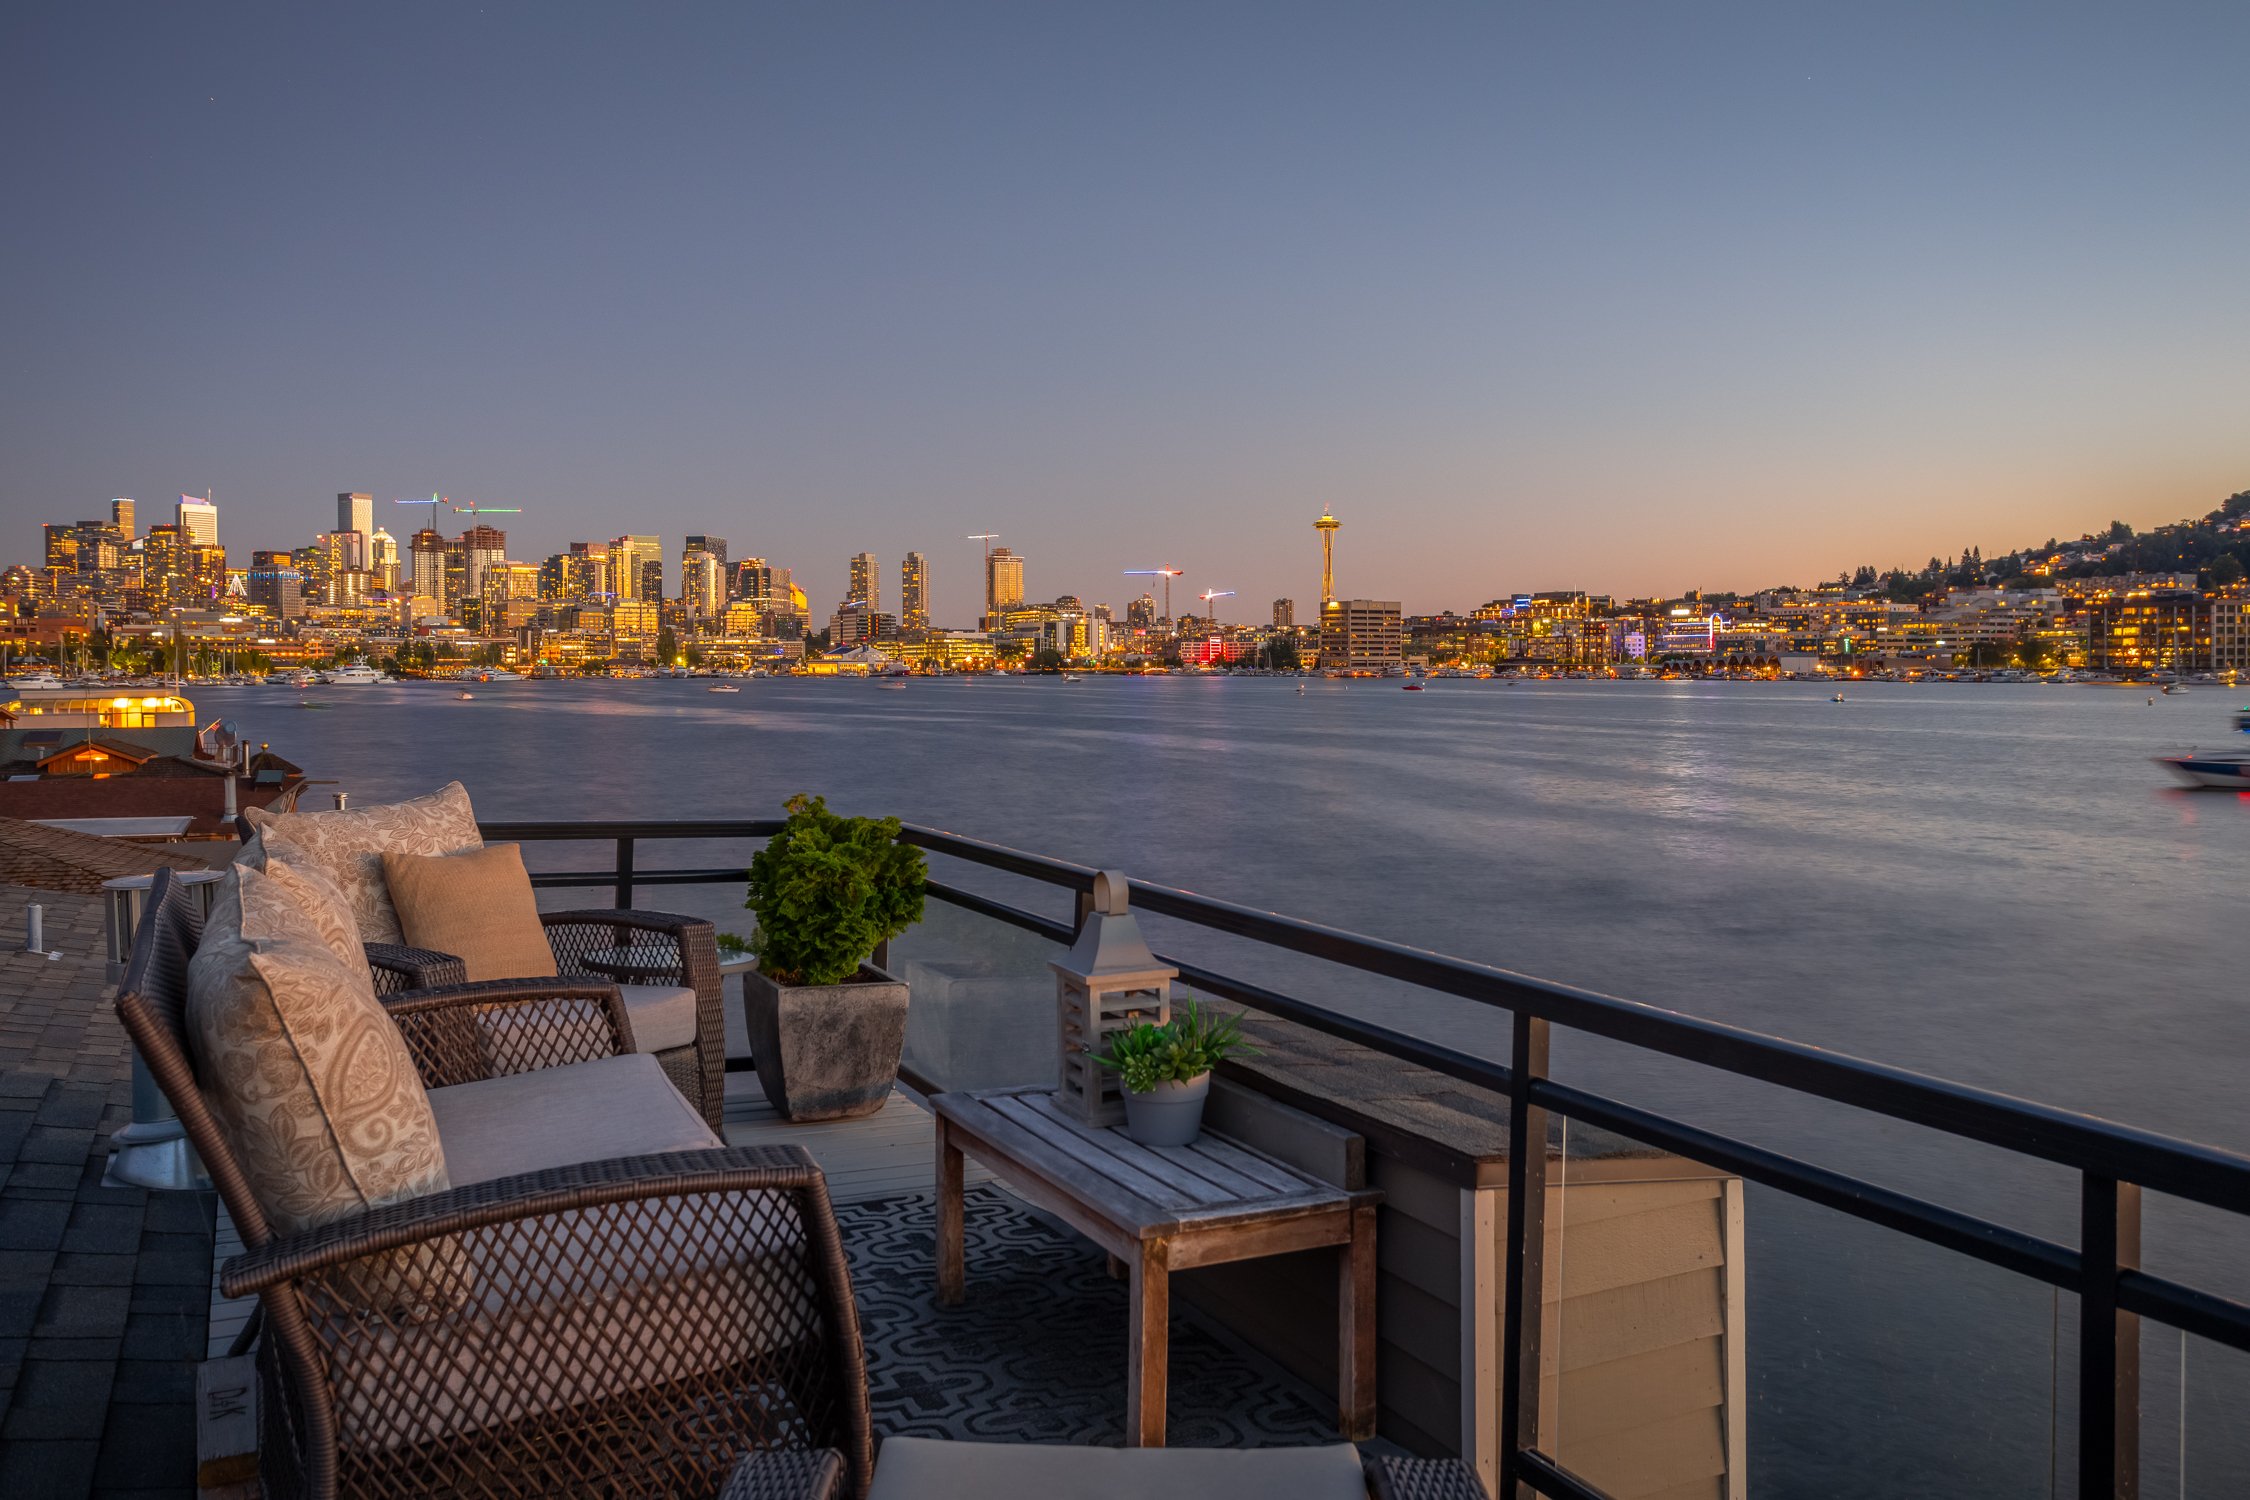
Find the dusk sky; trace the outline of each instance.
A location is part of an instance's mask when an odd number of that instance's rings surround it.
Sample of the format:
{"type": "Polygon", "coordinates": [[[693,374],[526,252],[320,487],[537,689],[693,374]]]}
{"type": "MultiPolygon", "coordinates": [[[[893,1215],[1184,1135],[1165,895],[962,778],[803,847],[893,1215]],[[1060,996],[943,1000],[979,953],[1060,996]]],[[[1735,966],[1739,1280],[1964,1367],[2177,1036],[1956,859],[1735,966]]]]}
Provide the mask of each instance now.
{"type": "Polygon", "coordinates": [[[2250,4],[2199,5],[548,5],[10,5],[0,17],[0,562],[37,559],[37,524],[213,488],[230,552],[302,544],[330,525],[339,489],[523,506],[505,525],[519,559],[625,531],[661,533],[674,587],[681,534],[705,530],[794,569],[824,619],[856,549],[880,556],[889,608],[904,550],[930,554],[938,623],[970,623],[980,531],[1028,555],[1028,592],[1123,604],[1128,566],[1180,565],[1179,595],[1232,588],[1231,619],[1318,597],[1317,514],[1337,514],[1340,592],[1464,610],[1505,591],[1573,587],[1631,595],[1759,586],[2206,512],[2250,478],[2250,4]]]}

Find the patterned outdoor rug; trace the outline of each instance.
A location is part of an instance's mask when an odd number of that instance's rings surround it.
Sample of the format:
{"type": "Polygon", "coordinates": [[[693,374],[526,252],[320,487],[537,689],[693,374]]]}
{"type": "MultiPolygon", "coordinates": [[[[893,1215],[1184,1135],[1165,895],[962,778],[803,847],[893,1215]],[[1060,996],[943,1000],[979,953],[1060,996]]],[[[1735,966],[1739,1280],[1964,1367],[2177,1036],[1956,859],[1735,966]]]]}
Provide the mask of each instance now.
{"type": "MultiPolygon", "coordinates": [[[[933,1265],[934,1201],[918,1195],[837,1208],[863,1322],[876,1433],[1001,1441],[1120,1445],[1124,1440],[1127,1286],[1108,1277],[1101,1251],[1035,1217],[997,1188],[978,1185],[966,1193],[966,1299],[957,1309],[935,1305],[933,1265]]],[[[1167,1442],[1175,1446],[1257,1446],[1335,1441],[1334,1416],[1273,1367],[1208,1333],[1176,1306],[1171,1327],[1167,1442]]]]}

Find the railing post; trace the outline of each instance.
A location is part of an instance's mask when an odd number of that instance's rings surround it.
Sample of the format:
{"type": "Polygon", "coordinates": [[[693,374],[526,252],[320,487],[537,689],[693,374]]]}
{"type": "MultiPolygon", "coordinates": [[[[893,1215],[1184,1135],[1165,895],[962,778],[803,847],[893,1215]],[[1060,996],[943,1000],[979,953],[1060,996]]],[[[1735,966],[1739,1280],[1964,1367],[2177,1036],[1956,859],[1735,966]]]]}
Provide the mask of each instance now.
{"type": "Polygon", "coordinates": [[[1082,933],[1087,922],[1094,910],[1094,897],[1090,890],[1075,893],[1075,911],[1072,925],[1074,936],[1082,933]]]}
{"type": "Polygon", "coordinates": [[[635,840],[630,837],[620,837],[617,841],[614,905],[617,910],[632,908],[634,897],[634,852],[635,840]]]}
{"type": "Polygon", "coordinates": [[[1519,1476],[1518,1451],[1539,1446],[1544,1227],[1547,1186],[1547,1111],[1530,1105],[1527,1085],[1547,1076],[1550,1032],[1546,1021],[1518,1010],[1514,1018],[1510,1079],[1510,1117],[1501,1352],[1501,1406],[1499,1424],[1499,1500],[1528,1500],[1536,1492],[1519,1476]]]}
{"type": "Polygon", "coordinates": [[[2141,1191],[2138,1185],[2086,1173],[2082,1178],[2079,1386],[2079,1496],[2084,1500],[2099,1496],[2136,1500],[2139,1494],[2140,1344],[2139,1316],[2118,1308],[2117,1286],[2120,1269],[2138,1269],[2141,1251],[2141,1191]]]}

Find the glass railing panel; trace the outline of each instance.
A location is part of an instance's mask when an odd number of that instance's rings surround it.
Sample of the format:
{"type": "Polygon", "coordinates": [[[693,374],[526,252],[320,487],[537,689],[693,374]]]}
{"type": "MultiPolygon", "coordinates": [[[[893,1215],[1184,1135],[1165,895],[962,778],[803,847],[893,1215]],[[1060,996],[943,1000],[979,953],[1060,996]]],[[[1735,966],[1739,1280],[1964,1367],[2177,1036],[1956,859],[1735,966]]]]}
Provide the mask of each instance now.
{"type": "Polygon", "coordinates": [[[907,1071],[944,1090],[1053,1085],[1058,1075],[1056,981],[1048,965],[1065,951],[1061,946],[1021,928],[932,898],[926,902],[924,920],[890,945],[890,971],[908,983],[910,993],[905,1060],[907,1071]]]}
{"type": "Polygon", "coordinates": [[[2060,1304],[2052,1288],[1752,1183],[1720,1169],[1577,1122],[1564,1122],[1548,1192],[1540,1448],[1620,1500],[1655,1495],[1889,1497],[1908,1493],[2047,1497],[2053,1473],[2069,1471],[2067,1388],[2055,1365],[2060,1304]]]}
{"type": "Polygon", "coordinates": [[[2250,1493],[2250,1353],[2144,1321],[2142,1335],[2141,1496],[2146,1500],[2230,1500],[2250,1493]]]}

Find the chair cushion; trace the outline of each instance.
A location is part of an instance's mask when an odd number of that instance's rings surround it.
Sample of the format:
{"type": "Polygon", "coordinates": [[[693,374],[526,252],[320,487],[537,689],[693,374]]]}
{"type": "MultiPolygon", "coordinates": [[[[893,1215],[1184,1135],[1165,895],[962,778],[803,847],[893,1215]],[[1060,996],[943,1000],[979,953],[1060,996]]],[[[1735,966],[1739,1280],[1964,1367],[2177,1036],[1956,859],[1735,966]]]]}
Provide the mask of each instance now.
{"type": "Polygon", "coordinates": [[[658,985],[621,985],[620,990],[632,1029],[636,1051],[652,1054],[694,1044],[698,1041],[698,999],[692,988],[658,985]]]}
{"type": "Polygon", "coordinates": [[[331,886],[325,913],[299,904],[317,884],[282,867],[265,870],[237,865],[223,882],[189,969],[187,1032],[201,1084],[261,1207],[282,1233],[299,1230],[449,1186],[438,1126],[402,1036],[375,997],[367,966],[351,948],[331,886]]]}
{"type": "Polygon", "coordinates": [[[1156,1495],[1176,1500],[1365,1500],[1367,1487],[1357,1450],[1348,1443],[1301,1447],[1251,1449],[1115,1448],[1062,1445],[1004,1444],[889,1437],[882,1443],[868,1500],[984,1500],[995,1495],[1068,1495],[1077,1500],[1143,1500],[1156,1495]]]}
{"type": "Polygon", "coordinates": [[[380,860],[388,893],[406,944],[461,958],[468,981],[555,976],[558,969],[517,844],[502,844],[432,855],[383,850],[380,860]]]}
{"type": "Polygon", "coordinates": [[[547,1168],[667,1151],[711,1149],[724,1144],[672,1085],[653,1057],[636,1053],[436,1089],[427,1094],[452,1182],[464,1185],[547,1168]]]}
{"type": "Polygon", "coordinates": [[[382,852],[441,854],[482,845],[466,790],[456,781],[433,793],[400,803],[326,812],[274,814],[254,807],[243,814],[256,833],[237,855],[237,862],[262,869],[268,858],[319,866],[349,898],[363,942],[401,943],[402,935],[380,866],[382,852]]]}

